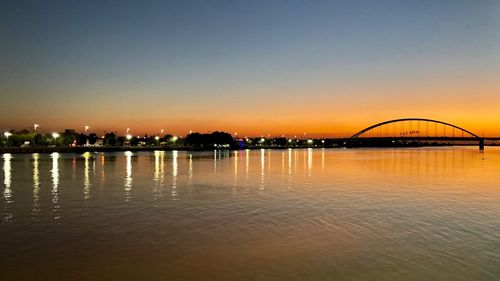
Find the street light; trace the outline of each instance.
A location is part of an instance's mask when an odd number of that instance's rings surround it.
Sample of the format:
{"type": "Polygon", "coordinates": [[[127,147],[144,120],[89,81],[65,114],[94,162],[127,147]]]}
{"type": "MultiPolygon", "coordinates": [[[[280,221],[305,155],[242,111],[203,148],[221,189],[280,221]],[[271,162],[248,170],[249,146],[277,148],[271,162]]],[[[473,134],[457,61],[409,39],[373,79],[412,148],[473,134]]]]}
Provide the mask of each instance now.
{"type": "Polygon", "coordinates": [[[158,141],[159,141],[160,137],[159,136],[155,136],[155,140],[158,141]]]}
{"type": "Polygon", "coordinates": [[[130,128],[127,128],[126,131],[127,135],[130,131],[130,128]]]}
{"type": "Polygon", "coordinates": [[[33,127],[34,127],[34,131],[36,131],[38,129],[39,125],[40,124],[34,124],[33,127]]]}
{"type": "Polygon", "coordinates": [[[9,132],[4,132],[4,136],[5,136],[7,140],[6,143],[6,147],[8,144],[8,138],[13,134],[9,132]]]}
{"type": "Polygon", "coordinates": [[[87,132],[90,127],[86,125],[85,128],[85,132],[87,132]]]}
{"type": "Polygon", "coordinates": [[[52,136],[54,139],[54,145],[58,144],[57,143],[57,139],[60,135],[58,134],[60,133],[54,132],[53,131],[52,136]]]}
{"type": "Polygon", "coordinates": [[[128,134],[127,133],[126,138],[127,140],[131,140],[132,139],[132,135],[128,134]]]}

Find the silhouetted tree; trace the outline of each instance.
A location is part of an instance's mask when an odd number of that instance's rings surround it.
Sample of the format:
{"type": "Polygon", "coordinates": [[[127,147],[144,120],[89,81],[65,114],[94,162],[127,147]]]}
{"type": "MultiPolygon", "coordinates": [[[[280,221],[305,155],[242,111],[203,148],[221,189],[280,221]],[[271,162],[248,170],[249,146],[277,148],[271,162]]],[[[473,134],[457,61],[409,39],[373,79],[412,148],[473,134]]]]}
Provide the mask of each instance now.
{"type": "Polygon", "coordinates": [[[278,137],[280,138],[275,138],[272,143],[275,145],[279,146],[283,146],[287,145],[287,139],[283,137],[278,137]]]}
{"type": "Polygon", "coordinates": [[[107,146],[114,146],[118,145],[118,142],[117,137],[115,133],[111,132],[112,133],[106,133],[104,137],[103,143],[107,146]]]}
{"type": "Polygon", "coordinates": [[[98,136],[94,133],[90,133],[92,134],[89,134],[88,139],[90,145],[94,145],[97,141],[98,140],[98,136]]]}
{"type": "Polygon", "coordinates": [[[76,141],[77,139],[77,145],[85,145],[87,142],[88,137],[85,134],[81,133],[79,134],[78,135],[76,141]]]}
{"type": "Polygon", "coordinates": [[[217,131],[209,134],[191,133],[185,138],[184,143],[189,146],[196,148],[212,148],[215,146],[222,146],[227,145],[231,147],[236,147],[236,143],[232,136],[229,133],[217,131]]]}

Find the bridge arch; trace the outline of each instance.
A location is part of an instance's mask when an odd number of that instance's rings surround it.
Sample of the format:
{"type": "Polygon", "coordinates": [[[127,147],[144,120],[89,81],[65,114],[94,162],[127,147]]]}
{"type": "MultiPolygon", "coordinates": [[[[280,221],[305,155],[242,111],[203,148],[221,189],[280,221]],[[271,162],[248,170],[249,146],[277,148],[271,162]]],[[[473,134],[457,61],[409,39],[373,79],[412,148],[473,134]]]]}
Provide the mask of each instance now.
{"type": "Polygon", "coordinates": [[[351,139],[356,139],[360,137],[362,135],[379,127],[381,127],[388,124],[395,123],[410,121],[428,122],[429,123],[440,124],[446,126],[451,127],[469,135],[474,138],[478,139],[482,139],[482,138],[472,132],[458,126],[445,122],[437,120],[422,118],[403,118],[399,119],[395,119],[382,122],[375,124],[364,129],[351,136],[351,139]]]}

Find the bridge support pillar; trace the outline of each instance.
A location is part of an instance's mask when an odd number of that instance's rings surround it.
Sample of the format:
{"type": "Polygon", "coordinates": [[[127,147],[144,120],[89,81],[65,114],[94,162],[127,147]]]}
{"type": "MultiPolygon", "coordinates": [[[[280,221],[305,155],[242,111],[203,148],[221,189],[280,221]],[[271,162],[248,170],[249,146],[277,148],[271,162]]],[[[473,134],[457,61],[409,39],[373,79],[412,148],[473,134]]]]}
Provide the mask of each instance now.
{"type": "Polygon", "coordinates": [[[479,141],[479,147],[480,151],[484,151],[484,140],[482,137],[479,141]]]}

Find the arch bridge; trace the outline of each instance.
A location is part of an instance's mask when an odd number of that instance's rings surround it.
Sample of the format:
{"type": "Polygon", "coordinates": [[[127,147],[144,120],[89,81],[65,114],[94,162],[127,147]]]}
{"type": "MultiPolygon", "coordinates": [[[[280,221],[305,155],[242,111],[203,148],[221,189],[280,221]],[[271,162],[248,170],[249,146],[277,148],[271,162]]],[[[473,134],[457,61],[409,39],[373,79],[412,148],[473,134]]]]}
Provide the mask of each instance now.
{"type": "Polygon", "coordinates": [[[381,145],[390,143],[412,141],[442,141],[446,142],[467,141],[478,141],[481,150],[484,148],[484,138],[481,137],[470,131],[456,125],[437,120],[422,118],[400,118],[381,122],[368,127],[358,132],[349,138],[348,142],[349,146],[361,146],[373,144],[380,144],[381,145]]]}

